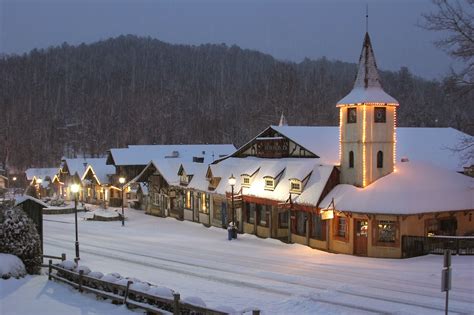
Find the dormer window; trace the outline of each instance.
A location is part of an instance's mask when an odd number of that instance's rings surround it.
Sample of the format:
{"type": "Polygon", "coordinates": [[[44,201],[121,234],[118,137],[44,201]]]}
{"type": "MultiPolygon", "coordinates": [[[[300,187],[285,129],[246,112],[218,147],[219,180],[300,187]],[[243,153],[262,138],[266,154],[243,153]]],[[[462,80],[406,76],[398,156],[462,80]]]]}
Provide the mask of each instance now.
{"type": "Polygon", "coordinates": [[[265,177],[264,179],[265,181],[265,185],[264,189],[267,190],[274,190],[275,186],[275,180],[273,178],[269,177],[265,177]]]}
{"type": "Polygon", "coordinates": [[[180,177],[180,183],[184,185],[187,185],[189,182],[189,178],[184,172],[180,177]]]}
{"type": "Polygon", "coordinates": [[[240,184],[244,187],[250,187],[251,182],[250,177],[251,176],[246,175],[242,175],[242,184],[240,184]]]}
{"type": "Polygon", "coordinates": [[[299,180],[293,179],[292,179],[290,183],[290,192],[300,194],[302,191],[302,184],[299,180]]]}

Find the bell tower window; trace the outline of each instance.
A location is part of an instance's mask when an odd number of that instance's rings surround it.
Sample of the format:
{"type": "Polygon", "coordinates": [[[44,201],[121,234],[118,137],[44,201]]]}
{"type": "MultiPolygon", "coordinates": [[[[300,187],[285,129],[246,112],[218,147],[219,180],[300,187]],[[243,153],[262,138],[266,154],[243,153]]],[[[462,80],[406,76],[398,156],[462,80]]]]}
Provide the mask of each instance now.
{"type": "Polygon", "coordinates": [[[386,121],[386,108],[384,107],[375,107],[374,116],[374,122],[377,123],[385,123],[386,121]]]}
{"type": "Polygon", "coordinates": [[[347,109],[347,123],[356,123],[357,121],[357,109],[354,107],[347,109]]]}
{"type": "Polygon", "coordinates": [[[349,168],[354,168],[354,153],[355,152],[351,151],[349,153],[349,168]]]}
{"type": "Polygon", "coordinates": [[[377,156],[377,168],[383,168],[383,153],[382,151],[378,151],[377,156]]]}

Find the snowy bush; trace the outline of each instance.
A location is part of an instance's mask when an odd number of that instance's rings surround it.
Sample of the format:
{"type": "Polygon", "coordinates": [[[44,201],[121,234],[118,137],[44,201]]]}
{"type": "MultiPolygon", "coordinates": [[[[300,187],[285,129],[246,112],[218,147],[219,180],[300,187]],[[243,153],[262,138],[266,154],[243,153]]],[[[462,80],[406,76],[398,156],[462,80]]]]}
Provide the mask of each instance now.
{"type": "Polygon", "coordinates": [[[86,266],[78,266],[77,269],[78,274],[82,269],[84,275],[89,275],[91,271],[90,268],[89,268],[86,266]]]}
{"type": "Polygon", "coordinates": [[[31,274],[37,274],[39,273],[42,261],[40,237],[32,220],[19,208],[5,208],[0,210],[0,252],[5,253],[9,253],[19,257],[23,262],[26,268],[26,271],[31,274]]]}
{"type": "Polygon", "coordinates": [[[11,277],[17,278],[22,277],[26,274],[26,270],[24,265],[22,261],[17,257],[13,255],[9,254],[0,253],[0,277],[4,279],[8,279],[11,277]]]}
{"type": "Polygon", "coordinates": [[[59,267],[63,268],[67,270],[73,271],[77,268],[77,264],[74,261],[66,260],[58,264],[59,266],[59,267]]]}

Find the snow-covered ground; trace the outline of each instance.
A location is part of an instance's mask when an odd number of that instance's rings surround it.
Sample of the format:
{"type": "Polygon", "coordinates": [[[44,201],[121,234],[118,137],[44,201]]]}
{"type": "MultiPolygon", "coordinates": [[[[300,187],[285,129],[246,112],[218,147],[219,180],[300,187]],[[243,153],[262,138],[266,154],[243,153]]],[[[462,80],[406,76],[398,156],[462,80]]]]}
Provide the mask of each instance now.
{"type": "MultiPolygon", "coordinates": [[[[239,235],[239,240],[227,241],[227,230],[215,228],[207,228],[199,224],[149,216],[140,211],[127,209],[125,228],[119,221],[103,222],[79,220],[79,238],[81,254],[80,264],[86,265],[94,271],[106,273],[114,272],[171,288],[179,292],[183,298],[187,296],[200,296],[210,308],[225,304],[237,310],[259,308],[266,314],[354,314],[377,313],[421,314],[440,314],[444,312],[444,293],[440,292],[442,256],[433,255],[403,260],[366,258],[327,253],[296,244],[288,245],[275,240],[260,239],[252,235],[239,235]]],[[[454,256],[453,261],[453,289],[450,293],[450,311],[460,313],[472,313],[474,309],[474,256],[454,256]]],[[[69,258],[74,258],[74,214],[44,216],[44,232],[45,252],[51,256],[65,252],[69,258]]],[[[6,296],[7,303],[13,303],[14,295],[6,296]]]]}
{"type": "Polygon", "coordinates": [[[105,301],[100,301],[96,300],[95,295],[87,294],[81,294],[76,290],[69,286],[50,281],[46,275],[41,276],[29,276],[19,279],[0,280],[0,314],[5,315],[49,315],[82,314],[109,314],[126,315],[133,314],[123,306],[117,306],[105,301]]]}

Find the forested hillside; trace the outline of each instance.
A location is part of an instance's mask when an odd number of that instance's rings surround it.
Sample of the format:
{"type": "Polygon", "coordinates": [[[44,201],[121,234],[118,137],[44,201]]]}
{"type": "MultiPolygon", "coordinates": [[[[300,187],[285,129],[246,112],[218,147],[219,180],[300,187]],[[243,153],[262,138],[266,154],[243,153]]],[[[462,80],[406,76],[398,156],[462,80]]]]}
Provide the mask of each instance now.
{"type": "MultiPolygon", "coordinates": [[[[20,56],[4,56],[0,61],[0,161],[20,170],[30,166],[42,166],[57,165],[60,156],[80,154],[103,154],[108,148],[133,144],[170,143],[233,143],[239,145],[270,124],[276,124],[283,110],[291,125],[338,125],[338,112],[334,104],[351,89],[356,71],[356,64],[320,59],[296,63],[280,61],[260,52],[221,45],[171,45],[155,39],[135,37],[130,35],[102,41],[88,45],[70,46],[66,44],[44,50],[35,50],[20,56]]],[[[406,67],[397,72],[381,72],[384,89],[400,101],[398,121],[400,126],[451,126],[472,134],[474,127],[473,95],[451,96],[446,94],[442,83],[426,80],[413,76],[406,67]]]]}

